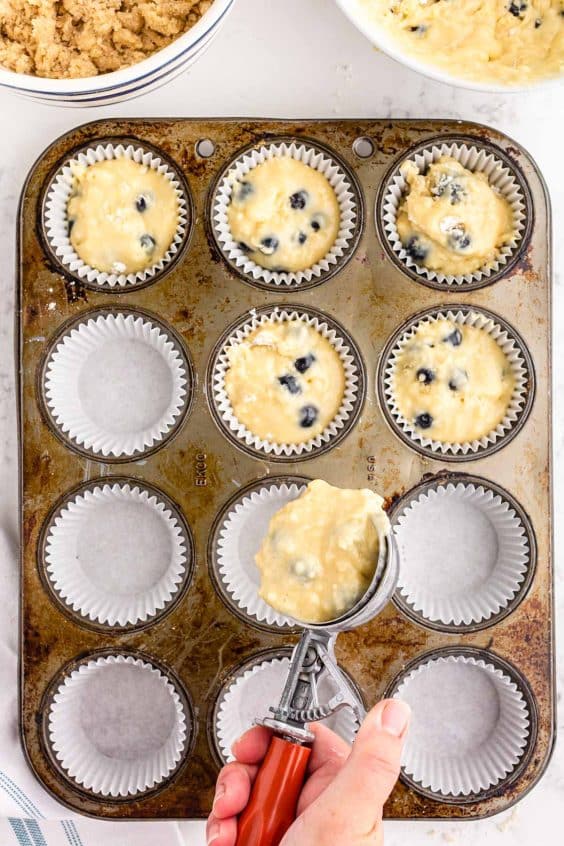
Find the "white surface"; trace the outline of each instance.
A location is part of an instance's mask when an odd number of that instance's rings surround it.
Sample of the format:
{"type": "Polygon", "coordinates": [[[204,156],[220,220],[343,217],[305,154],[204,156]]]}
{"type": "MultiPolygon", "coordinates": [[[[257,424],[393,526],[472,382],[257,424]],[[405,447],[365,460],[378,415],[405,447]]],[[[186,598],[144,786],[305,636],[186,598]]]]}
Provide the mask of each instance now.
{"type": "MultiPolygon", "coordinates": [[[[6,683],[0,687],[2,717],[0,741],[14,736],[16,716],[14,693],[16,681],[1,664],[15,668],[13,654],[17,647],[16,615],[17,467],[13,349],[14,230],[18,198],[25,175],[37,155],[57,135],[80,122],[106,116],[133,115],[250,115],[291,116],[452,117],[486,122],[510,134],[531,151],[549,183],[555,215],[555,233],[561,233],[564,225],[564,182],[560,174],[564,117],[562,88],[514,94],[483,94],[452,88],[418,76],[374,51],[330,0],[240,0],[225,27],[200,63],[189,73],[153,95],[107,109],[78,112],[35,105],[0,92],[2,127],[0,138],[0,320],[0,523],[13,553],[13,560],[3,560],[0,572],[4,613],[12,625],[0,647],[0,671],[6,683]]],[[[554,844],[561,840],[561,809],[564,791],[564,745],[557,749],[548,772],[539,786],[512,811],[479,823],[388,823],[386,830],[386,846],[441,844],[525,846],[533,843],[554,844]]],[[[556,368],[555,447],[559,463],[555,472],[557,504],[564,493],[561,464],[564,442],[564,407],[559,394],[564,388],[564,369],[556,368]]],[[[562,360],[564,331],[562,263],[563,250],[561,237],[556,237],[555,320],[555,362],[562,360]]],[[[202,824],[181,824],[186,843],[195,846],[204,844],[202,824]]],[[[560,572],[558,604],[559,630],[564,631],[563,578],[560,572]]],[[[108,826],[102,824],[99,844],[90,838],[89,844],[105,846],[108,826]]],[[[564,682],[562,664],[558,674],[564,682]]]]}

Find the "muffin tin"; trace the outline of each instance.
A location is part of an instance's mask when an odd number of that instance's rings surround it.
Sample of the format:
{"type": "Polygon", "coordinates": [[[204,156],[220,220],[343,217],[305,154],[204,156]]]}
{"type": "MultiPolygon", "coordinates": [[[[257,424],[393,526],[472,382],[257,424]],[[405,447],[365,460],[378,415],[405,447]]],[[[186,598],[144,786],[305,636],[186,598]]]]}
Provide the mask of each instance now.
{"type": "MultiPolygon", "coordinates": [[[[24,187],[19,213],[17,298],[21,493],[21,734],[30,764],[45,787],[67,806],[98,817],[152,819],[203,817],[210,811],[217,769],[226,753],[216,726],[225,695],[248,671],[266,661],[281,662],[296,639],[296,630],[265,613],[247,614],[225,574],[228,517],[265,490],[277,488],[292,496],[312,477],[346,487],[371,487],[387,497],[392,524],[400,542],[416,506],[439,491],[472,492],[478,526],[495,507],[494,530],[515,532],[514,581],[492,608],[449,613],[428,606],[403,586],[379,618],[337,639],[337,658],[368,706],[384,694],[409,688],[420,667],[462,665],[491,673],[516,689],[523,704],[523,741],[508,771],[487,785],[470,780],[462,791],[441,789],[442,780],[423,776],[408,762],[385,810],[388,818],[467,819],[487,816],[510,806],[533,786],[546,768],[554,738],[550,361],[551,299],[550,211],[544,183],[533,161],[514,141],[485,126],[447,121],[371,120],[315,121],[142,119],[98,121],[73,130],[50,146],[35,164],[24,187]],[[423,447],[396,431],[380,375],[396,332],[414,317],[433,310],[483,313],[514,333],[525,364],[523,404],[513,427],[490,448],[452,455],[423,447]],[[432,284],[397,259],[387,243],[382,205],[386,185],[403,157],[442,143],[483,148],[514,171],[523,190],[526,223],[518,250],[504,269],[474,285],[432,284]],[[248,443],[226,425],[215,391],[216,366],[227,338],[258,315],[285,312],[306,314],[335,330],[349,347],[356,368],[357,394],[344,428],[309,451],[277,454],[248,443]],[[146,150],[177,172],[186,195],[187,232],[173,260],[149,279],[112,286],[69,269],[51,249],[44,211],[53,179],[73,155],[119,147],[146,150]],[[312,279],[259,279],[221,251],[213,218],[215,192],[229,166],[254,149],[292,142],[315,149],[338,164],[356,194],[353,233],[336,264],[312,279]],[[180,366],[182,400],[153,437],[99,443],[75,434],[46,384],[62,345],[87,325],[98,335],[107,317],[123,326],[139,320],[132,340],[180,366]],[[178,719],[161,771],[146,765],[144,781],[130,769],[92,774],[81,767],[88,752],[69,733],[76,680],[109,665],[112,675],[137,669],[169,691],[178,719]],[[75,518],[89,524],[81,540],[92,566],[104,560],[106,574],[97,596],[85,595],[73,579],[68,554],[78,536],[75,518]],[[146,536],[127,531],[129,512],[108,519],[103,533],[92,520],[124,495],[132,508],[148,507],[155,526],[146,536]],[[135,580],[117,568],[120,546],[130,534],[131,546],[155,543],[135,580]],[[159,543],[161,524],[174,540],[168,559],[159,543]],[[140,584],[148,595],[140,608],[130,598],[140,584]],[[111,585],[126,599],[115,602],[111,585]]],[[[75,373],[77,395],[89,395],[92,418],[113,393],[124,415],[148,412],[137,405],[145,395],[162,403],[165,377],[146,377],[134,363],[147,358],[142,346],[130,360],[117,348],[113,358],[85,357],[75,373]]],[[[114,736],[124,720],[124,742],[137,734],[111,696],[134,696],[123,675],[100,695],[114,736]]],[[[103,753],[99,724],[79,718],[80,730],[90,730],[103,753]]],[[[71,380],[68,361],[56,379],[63,396],[71,380]]],[[[440,496],[433,540],[440,538],[440,507],[440,496]]],[[[482,565],[488,568],[488,550],[480,549],[482,565]]]]}

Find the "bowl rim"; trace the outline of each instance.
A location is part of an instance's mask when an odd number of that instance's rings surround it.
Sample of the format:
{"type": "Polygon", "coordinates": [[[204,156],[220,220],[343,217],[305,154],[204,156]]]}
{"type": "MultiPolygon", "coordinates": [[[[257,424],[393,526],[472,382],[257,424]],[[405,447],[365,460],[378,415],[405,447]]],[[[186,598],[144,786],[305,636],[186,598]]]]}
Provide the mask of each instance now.
{"type": "Polygon", "coordinates": [[[181,56],[192,51],[218,26],[234,4],[236,0],[213,0],[212,5],[192,27],[169,44],[141,61],[120,70],[89,77],[66,79],[51,79],[28,74],[22,74],[0,67],[0,85],[15,91],[27,92],[33,94],[68,97],[116,91],[125,85],[144,80],[148,82],[155,73],[176,62],[181,56]]]}
{"type": "Polygon", "coordinates": [[[378,49],[397,62],[416,72],[441,83],[475,91],[503,94],[521,93],[533,90],[551,88],[564,82],[564,74],[551,78],[536,80],[515,85],[505,85],[494,83],[480,82],[455,75],[439,69],[430,63],[421,61],[398,49],[393,38],[387,38],[383,31],[377,25],[371,25],[364,18],[358,6],[358,0],[334,0],[340,9],[358,30],[378,49]]]}

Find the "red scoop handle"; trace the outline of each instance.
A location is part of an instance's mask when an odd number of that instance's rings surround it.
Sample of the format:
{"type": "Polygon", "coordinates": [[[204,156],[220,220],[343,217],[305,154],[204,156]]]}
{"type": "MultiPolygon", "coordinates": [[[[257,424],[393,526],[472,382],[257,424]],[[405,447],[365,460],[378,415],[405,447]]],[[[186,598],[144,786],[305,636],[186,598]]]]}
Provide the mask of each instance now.
{"type": "Polygon", "coordinates": [[[304,782],[308,760],[311,753],[311,748],[287,741],[273,735],[265,758],[255,780],[248,805],[239,818],[236,846],[278,846],[285,833],[295,819],[297,803],[304,782]]]}

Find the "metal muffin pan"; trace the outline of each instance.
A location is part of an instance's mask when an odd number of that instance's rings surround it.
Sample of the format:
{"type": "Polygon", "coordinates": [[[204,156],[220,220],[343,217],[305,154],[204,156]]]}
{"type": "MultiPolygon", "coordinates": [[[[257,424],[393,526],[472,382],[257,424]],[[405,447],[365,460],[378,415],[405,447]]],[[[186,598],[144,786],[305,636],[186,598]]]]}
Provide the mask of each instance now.
{"type": "Polygon", "coordinates": [[[52,144],[33,167],[22,193],[18,225],[17,338],[21,488],[21,733],[28,760],[41,782],[63,803],[83,813],[106,818],[149,819],[205,817],[211,808],[218,763],[213,717],[220,690],[239,668],[270,651],[287,649],[297,640],[295,631],[266,626],[238,614],[218,586],[214,546],[222,515],[245,491],[280,478],[291,481],[319,477],[339,486],[371,487],[386,496],[394,514],[419,486],[446,483],[454,469],[449,456],[421,454],[389,427],[378,401],[378,360],[393,334],[415,314],[452,304],[489,311],[510,322],[524,342],[536,387],[520,431],[491,453],[472,456],[471,466],[456,463],[457,478],[470,471],[516,502],[533,538],[528,579],[509,609],[478,627],[462,626],[447,632],[412,613],[399,599],[369,624],[339,637],[336,656],[370,705],[396,684],[408,666],[445,649],[463,649],[508,664],[530,692],[532,719],[528,746],[517,768],[493,789],[454,803],[403,778],[386,805],[386,817],[405,819],[467,819],[488,816],[512,805],[536,783],[547,765],[554,738],[554,719],[551,439],[551,246],[550,209],[543,180],[531,158],[511,139],[485,126],[448,121],[332,120],[324,121],[134,119],[98,121],[75,129],[52,144]],[[322,314],[342,328],[358,350],[363,382],[358,412],[347,432],[304,460],[253,453],[227,436],[217,419],[208,375],[226,333],[255,310],[288,305],[322,314]],[[415,280],[391,259],[373,221],[383,180],[414,147],[449,137],[488,147],[518,170],[526,189],[531,230],[511,268],[479,290],[432,288],[415,280]],[[311,285],[282,286],[254,285],[230,267],[217,247],[209,214],[214,188],[226,166],[245,149],[280,139],[310,142],[334,155],[358,187],[363,207],[356,244],[337,271],[311,285]],[[45,190],[62,162],[79,149],[105,142],[141,145],[164,155],[184,178],[192,204],[190,233],[181,256],[157,280],[121,289],[82,284],[46,251],[42,213],[45,190]],[[191,580],[155,619],[132,627],[94,625],[64,606],[48,585],[44,557],[45,531],[65,499],[83,487],[115,481],[158,489],[179,512],[193,541],[191,580]],[[121,457],[117,463],[75,446],[61,433],[44,407],[43,372],[51,346],[74,322],[121,310],[158,321],[184,352],[190,369],[191,403],[175,430],[136,459],[121,457]],[[111,798],[82,788],[56,763],[46,727],[55,684],[90,656],[135,655],[169,673],[182,692],[193,719],[193,736],[183,763],[155,788],[131,797],[111,798]]]}

